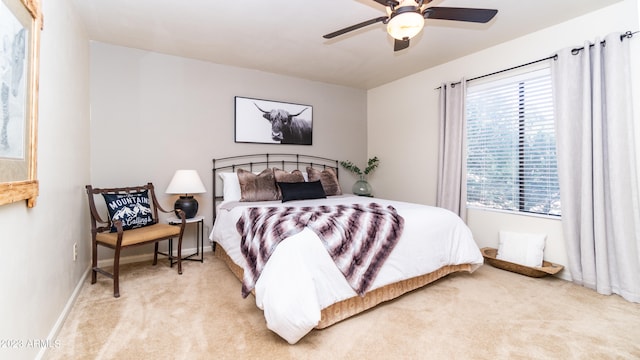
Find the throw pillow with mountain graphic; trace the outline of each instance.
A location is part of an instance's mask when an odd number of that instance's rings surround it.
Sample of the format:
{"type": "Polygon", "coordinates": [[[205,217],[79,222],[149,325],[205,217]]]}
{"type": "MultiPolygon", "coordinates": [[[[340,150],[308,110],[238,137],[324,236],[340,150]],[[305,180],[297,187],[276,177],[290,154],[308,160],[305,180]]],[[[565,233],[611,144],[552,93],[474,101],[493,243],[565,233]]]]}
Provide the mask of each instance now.
{"type": "MultiPolygon", "coordinates": [[[[154,224],[148,191],[123,194],[103,194],[108,210],[111,219],[113,225],[117,220],[122,221],[123,230],[128,230],[154,224]]],[[[111,232],[117,232],[116,226],[112,225],[111,232]]]]}

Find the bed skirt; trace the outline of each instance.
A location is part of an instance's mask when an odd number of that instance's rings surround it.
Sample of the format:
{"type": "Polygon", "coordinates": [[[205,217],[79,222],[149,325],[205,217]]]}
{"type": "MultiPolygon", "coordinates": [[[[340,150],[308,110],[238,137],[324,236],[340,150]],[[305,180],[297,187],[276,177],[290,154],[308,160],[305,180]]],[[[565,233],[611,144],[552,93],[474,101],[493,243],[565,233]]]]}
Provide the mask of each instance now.
{"type": "MultiPolygon", "coordinates": [[[[460,265],[448,265],[429,273],[394,283],[369,291],[363,297],[355,296],[336,303],[326,308],[321,311],[321,320],[315,328],[322,329],[369,309],[374,307],[380,303],[394,299],[406,293],[424,286],[454,272],[471,272],[472,268],[472,264],[462,264],[460,265]]],[[[243,269],[233,262],[221,246],[215,246],[215,256],[225,262],[234,275],[242,282],[243,277],[243,269]]]]}

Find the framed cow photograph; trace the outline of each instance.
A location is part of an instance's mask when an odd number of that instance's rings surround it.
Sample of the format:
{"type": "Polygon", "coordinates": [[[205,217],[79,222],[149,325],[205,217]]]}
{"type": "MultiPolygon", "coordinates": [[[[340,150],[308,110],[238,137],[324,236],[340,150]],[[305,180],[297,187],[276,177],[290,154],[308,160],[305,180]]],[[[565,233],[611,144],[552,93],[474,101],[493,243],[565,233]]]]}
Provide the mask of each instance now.
{"type": "Polygon", "coordinates": [[[292,144],[299,145],[312,145],[313,106],[307,105],[258,99],[235,96],[235,143],[242,143],[292,144]]]}

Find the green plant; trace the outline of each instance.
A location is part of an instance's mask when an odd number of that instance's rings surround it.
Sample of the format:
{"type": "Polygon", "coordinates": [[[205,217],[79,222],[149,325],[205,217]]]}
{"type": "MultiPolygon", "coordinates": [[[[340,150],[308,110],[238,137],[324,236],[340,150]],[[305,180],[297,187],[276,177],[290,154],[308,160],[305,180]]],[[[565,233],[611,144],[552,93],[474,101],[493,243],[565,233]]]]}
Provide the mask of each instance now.
{"type": "Polygon", "coordinates": [[[350,161],[341,161],[339,164],[347,170],[357,175],[367,175],[374,171],[378,166],[380,162],[376,155],[368,160],[367,166],[363,172],[360,168],[350,161]]]}

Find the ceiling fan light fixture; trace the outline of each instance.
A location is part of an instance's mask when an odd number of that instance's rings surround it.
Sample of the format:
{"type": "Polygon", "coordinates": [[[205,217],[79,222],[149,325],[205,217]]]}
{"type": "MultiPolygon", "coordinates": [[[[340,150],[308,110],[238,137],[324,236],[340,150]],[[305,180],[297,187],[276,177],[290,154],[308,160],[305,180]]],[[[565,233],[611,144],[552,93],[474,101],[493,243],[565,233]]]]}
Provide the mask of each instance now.
{"type": "Polygon", "coordinates": [[[387,25],[387,33],[394,38],[399,40],[410,39],[417,35],[423,28],[425,19],[422,14],[416,11],[405,12],[399,13],[391,18],[387,25]]]}

